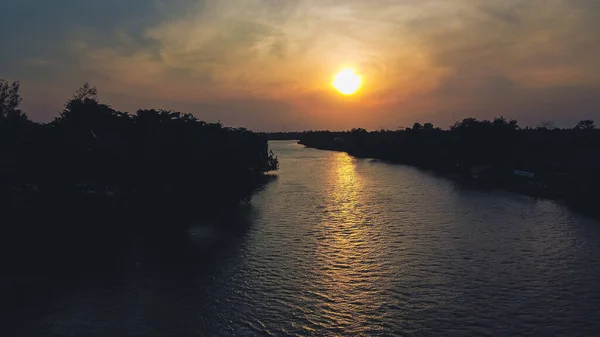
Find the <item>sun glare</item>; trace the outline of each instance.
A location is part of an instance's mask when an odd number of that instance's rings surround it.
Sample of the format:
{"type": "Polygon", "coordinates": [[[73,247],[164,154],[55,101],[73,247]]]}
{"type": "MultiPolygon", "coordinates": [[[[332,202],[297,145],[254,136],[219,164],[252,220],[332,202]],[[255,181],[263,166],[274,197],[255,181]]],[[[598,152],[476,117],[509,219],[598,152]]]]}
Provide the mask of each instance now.
{"type": "Polygon", "coordinates": [[[345,68],[335,75],[332,85],[343,95],[351,95],[357,92],[360,88],[362,84],[362,80],[361,76],[357,74],[353,69],[349,68],[345,68]]]}

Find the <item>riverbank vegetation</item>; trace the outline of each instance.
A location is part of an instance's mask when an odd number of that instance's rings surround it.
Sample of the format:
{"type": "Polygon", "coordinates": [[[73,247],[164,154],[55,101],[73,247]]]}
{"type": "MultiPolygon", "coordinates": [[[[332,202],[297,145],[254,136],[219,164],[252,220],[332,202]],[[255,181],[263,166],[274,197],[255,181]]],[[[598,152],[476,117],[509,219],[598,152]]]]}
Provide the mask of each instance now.
{"type": "Polygon", "coordinates": [[[261,132],[260,134],[265,138],[269,140],[298,140],[305,136],[308,133],[312,131],[307,131],[301,132],[303,131],[299,132],[261,132]]]}
{"type": "Polygon", "coordinates": [[[488,184],[535,196],[559,198],[580,209],[597,214],[596,201],[600,192],[600,132],[591,120],[580,121],[571,129],[558,129],[548,121],[535,128],[527,127],[521,128],[516,121],[500,117],[491,121],[468,118],[456,123],[445,131],[429,123],[415,123],[413,127],[396,130],[382,130],[370,132],[360,128],[344,132],[315,131],[302,134],[299,142],[307,146],[322,149],[345,151],[354,156],[373,158],[431,169],[440,172],[468,178],[483,184],[488,184]]]}
{"type": "Polygon", "coordinates": [[[118,111],[98,100],[96,88],[85,84],[69,99],[62,111],[52,122],[43,124],[32,122],[20,108],[19,84],[0,80],[0,201],[3,214],[1,242],[5,270],[18,265],[22,266],[52,255],[52,260],[72,258],[91,251],[107,254],[118,249],[121,243],[140,235],[162,238],[185,231],[192,221],[201,221],[250,199],[253,193],[268,177],[265,173],[278,169],[278,159],[270,152],[265,138],[246,129],[225,127],[219,123],[207,123],[196,119],[193,115],[164,110],[140,110],[134,114],[118,111]]]}

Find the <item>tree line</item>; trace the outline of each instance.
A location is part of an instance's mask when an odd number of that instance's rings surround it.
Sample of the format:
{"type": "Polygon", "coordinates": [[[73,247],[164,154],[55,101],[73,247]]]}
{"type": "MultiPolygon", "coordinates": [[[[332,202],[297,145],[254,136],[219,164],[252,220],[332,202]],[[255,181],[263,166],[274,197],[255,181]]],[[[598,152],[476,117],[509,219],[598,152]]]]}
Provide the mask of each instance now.
{"type": "Polygon", "coordinates": [[[81,249],[103,241],[113,243],[120,240],[127,240],[136,233],[152,233],[158,237],[184,231],[194,219],[205,219],[249,199],[257,188],[264,183],[268,172],[278,169],[278,159],[270,152],[265,138],[244,128],[230,128],[217,123],[206,123],[189,114],[166,110],[139,110],[134,114],[119,111],[99,101],[96,88],[86,83],[68,100],[60,114],[50,123],[34,123],[20,108],[21,100],[19,83],[0,80],[0,200],[3,213],[1,246],[13,256],[20,256],[33,247],[68,247],[81,249]]]}
{"type": "Polygon", "coordinates": [[[535,128],[519,126],[517,121],[499,117],[492,120],[478,120],[474,118],[467,118],[455,123],[447,130],[443,130],[430,123],[416,123],[411,127],[394,130],[381,130],[371,132],[358,128],[343,132],[315,131],[301,135],[300,143],[310,147],[345,151],[357,157],[368,157],[417,166],[468,178],[475,177],[488,183],[537,195],[559,198],[591,211],[595,211],[594,201],[600,192],[600,133],[593,120],[582,120],[570,129],[555,128],[552,122],[545,122],[535,128]],[[534,178],[523,178],[514,171],[525,172],[534,178]]]}

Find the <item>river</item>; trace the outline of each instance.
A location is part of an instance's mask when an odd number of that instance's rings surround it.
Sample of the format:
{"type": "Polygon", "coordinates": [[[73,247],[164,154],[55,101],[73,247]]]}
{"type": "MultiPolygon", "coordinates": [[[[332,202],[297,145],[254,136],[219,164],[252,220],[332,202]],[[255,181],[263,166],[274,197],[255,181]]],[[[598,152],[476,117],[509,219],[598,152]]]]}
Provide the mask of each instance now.
{"type": "Polygon", "coordinates": [[[269,143],[281,162],[277,177],[237,213],[227,216],[228,230],[218,224],[193,226],[187,258],[173,262],[133,252],[116,272],[93,273],[56,289],[30,296],[12,323],[14,336],[441,336],[596,336],[600,331],[600,223],[573,212],[557,202],[531,198],[507,192],[475,189],[415,168],[352,157],[344,153],[309,149],[287,140],[269,143]]]}

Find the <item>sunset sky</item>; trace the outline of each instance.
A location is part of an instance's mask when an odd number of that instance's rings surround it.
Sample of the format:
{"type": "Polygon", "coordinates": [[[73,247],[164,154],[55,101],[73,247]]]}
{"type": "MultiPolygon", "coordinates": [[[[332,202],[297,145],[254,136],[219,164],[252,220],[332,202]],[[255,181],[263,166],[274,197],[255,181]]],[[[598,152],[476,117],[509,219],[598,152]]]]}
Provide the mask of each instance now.
{"type": "Polygon", "coordinates": [[[426,122],[445,127],[464,117],[491,118],[499,115],[520,120],[520,124],[534,126],[543,120],[553,120],[558,126],[572,127],[579,119],[600,119],[600,0],[183,0],[1,0],[0,5],[0,77],[22,82],[23,108],[33,120],[48,121],[58,114],[65,101],[83,82],[88,81],[99,89],[100,100],[120,110],[134,112],[140,108],[163,108],[193,113],[201,119],[263,131],[313,129],[392,128],[426,122]],[[363,77],[363,85],[355,95],[343,96],[331,86],[333,76],[344,67],[350,67],[363,77]]]}

